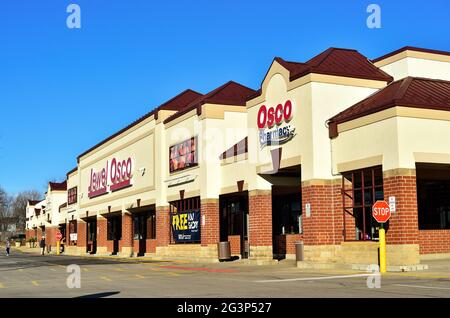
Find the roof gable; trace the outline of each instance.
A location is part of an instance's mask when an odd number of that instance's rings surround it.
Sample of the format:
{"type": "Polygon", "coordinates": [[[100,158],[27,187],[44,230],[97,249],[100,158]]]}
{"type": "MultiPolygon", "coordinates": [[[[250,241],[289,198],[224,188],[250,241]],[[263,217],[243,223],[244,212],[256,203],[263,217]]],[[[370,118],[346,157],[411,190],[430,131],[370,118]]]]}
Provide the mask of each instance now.
{"type": "Polygon", "coordinates": [[[425,78],[408,77],[392,83],[363,100],[352,106],[340,113],[329,119],[330,127],[330,137],[337,137],[337,129],[336,125],[345,122],[365,116],[396,106],[400,106],[450,111],[450,81],[431,79],[425,78]]]}
{"type": "Polygon", "coordinates": [[[201,106],[206,103],[213,104],[218,104],[240,106],[245,106],[247,100],[249,96],[255,93],[255,91],[241,84],[237,83],[233,81],[229,81],[221,86],[198,98],[193,101],[184,108],[173,115],[167,118],[163,123],[167,123],[187,113],[192,110],[197,108],[197,115],[201,114],[201,106]]]}

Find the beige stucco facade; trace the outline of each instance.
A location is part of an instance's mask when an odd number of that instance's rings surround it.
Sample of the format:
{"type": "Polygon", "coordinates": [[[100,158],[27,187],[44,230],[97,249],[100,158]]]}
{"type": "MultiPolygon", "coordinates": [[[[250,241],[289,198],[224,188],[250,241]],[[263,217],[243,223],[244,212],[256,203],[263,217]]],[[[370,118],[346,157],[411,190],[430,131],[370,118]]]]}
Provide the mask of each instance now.
{"type": "MultiPolygon", "coordinates": [[[[156,210],[156,239],[148,240],[152,257],[188,257],[216,259],[218,234],[222,211],[221,200],[224,195],[245,195],[250,203],[250,222],[255,222],[254,213],[261,213],[262,226],[272,228],[272,216],[278,212],[272,210],[272,189],[277,186],[288,186],[298,190],[306,233],[292,233],[290,250],[285,253],[293,258],[292,240],[303,239],[309,243],[305,247],[306,260],[317,262],[365,263],[374,261],[375,250],[373,242],[357,245],[344,242],[339,238],[342,225],[328,219],[342,216],[342,207],[335,202],[338,197],[335,192],[344,172],[381,165],[386,178],[400,171],[405,175],[414,175],[416,162],[450,164],[450,139],[442,136],[450,136],[450,116],[448,111],[414,108],[399,105],[345,122],[337,125],[338,137],[330,139],[328,119],[386,87],[389,81],[310,72],[294,79],[286,67],[274,60],[262,82],[260,92],[247,99],[246,106],[204,102],[174,118],[176,111],[159,110],[96,146],[79,157],[77,169],[68,174],[67,189],[77,187],[77,202],[57,211],[57,207],[67,201],[67,193],[49,191],[44,204],[51,215],[51,227],[75,218],[82,226],[87,218],[96,217],[101,223],[110,215],[122,215],[122,222],[127,222],[127,216],[138,208],[150,206],[156,210]],[[188,245],[174,244],[169,240],[169,207],[172,202],[200,197],[202,213],[202,225],[209,236],[200,243],[188,245]],[[170,173],[169,167],[170,147],[194,137],[197,141],[198,165],[170,173]],[[276,109],[281,103],[284,117],[271,127],[265,122],[262,128],[257,126],[262,107],[276,109]],[[291,133],[281,144],[266,144],[261,139],[262,134],[287,127],[291,133]],[[127,165],[121,182],[111,180],[111,166],[114,161],[127,165]],[[248,149],[221,159],[220,155],[247,137],[248,149]],[[313,223],[322,221],[329,235],[313,223]],[[279,164],[274,156],[281,148],[279,164]],[[166,236],[163,240],[158,236],[162,228],[166,236]],[[100,181],[92,188],[93,176],[100,181]]],[[[405,51],[374,63],[396,80],[409,76],[416,76],[450,80],[450,61],[447,55],[405,51]]],[[[419,243],[388,245],[391,266],[419,263],[419,243]]],[[[250,229],[250,258],[271,259],[273,255],[272,233],[260,240],[258,231],[250,229]]],[[[44,221],[41,216],[31,218],[35,207],[29,207],[27,228],[31,228],[44,221]]],[[[122,248],[122,254],[135,255],[136,242],[122,248]]],[[[98,246],[99,254],[107,254],[110,247],[98,246]]],[[[83,253],[79,247],[76,253],[83,253]]]]}

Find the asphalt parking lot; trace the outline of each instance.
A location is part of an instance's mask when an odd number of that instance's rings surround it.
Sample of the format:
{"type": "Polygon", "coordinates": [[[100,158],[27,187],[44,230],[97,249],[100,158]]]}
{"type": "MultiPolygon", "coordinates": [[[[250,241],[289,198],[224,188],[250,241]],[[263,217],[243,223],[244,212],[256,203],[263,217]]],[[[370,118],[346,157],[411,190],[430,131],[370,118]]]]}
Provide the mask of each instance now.
{"type": "MultiPolygon", "coordinates": [[[[371,288],[367,286],[368,273],[345,270],[304,271],[296,268],[293,262],[286,261],[273,265],[259,266],[233,262],[210,264],[191,263],[183,261],[159,261],[140,259],[117,259],[93,257],[83,257],[47,255],[43,256],[33,253],[26,253],[13,249],[11,256],[7,257],[3,253],[0,257],[0,297],[5,298],[30,297],[59,297],[64,298],[81,297],[90,298],[113,297],[130,297],[223,298],[246,297],[250,298],[269,297],[309,298],[348,297],[392,298],[401,297],[450,297],[450,261],[430,262],[430,270],[421,272],[397,273],[390,273],[381,276],[380,288],[371,288]],[[80,277],[80,288],[69,288],[67,284],[68,278],[72,285],[76,280],[67,271],[68,265],[79,265],[80,277]]],[[[371,275],[372,287],[375,280],[371,275]]]]}

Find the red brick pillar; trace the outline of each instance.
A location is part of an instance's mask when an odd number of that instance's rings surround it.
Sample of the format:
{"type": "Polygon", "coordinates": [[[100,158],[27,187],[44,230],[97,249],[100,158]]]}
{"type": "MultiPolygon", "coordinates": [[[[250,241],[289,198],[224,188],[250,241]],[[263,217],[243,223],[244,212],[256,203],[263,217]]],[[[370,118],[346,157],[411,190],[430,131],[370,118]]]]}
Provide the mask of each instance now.
{"type": "Polygon", "coordinates": [[[46,245],[49,246],[49,244],[52,248],[53,249],[51,250],[56,249],[56,233],[59,231],[57,227],[46,227],[45,231],[46,239],[46,245]]]}
{"type": "Polygon", "coordinates": [[[272,232],[272,195],[271,190],[254,190],[249,192],[249,234],[250,256],[251,259],[273,259],[272,232]]]}
{"type": "Polygon", "coordinates": [[[122,254],[126,256],[132,256],[133,252],[133,221],[131,213],[123,213],[122,216],[122,231],[121,246],[122,254]]]}
{"type": "Polygon", "coordinates": [[[107,219],[103,217],[99,216],[97,218],[98,235],[97,238],[97,253],[99,254],[103,254],[107,253],[107,219]]]}
{"type": "Polygon", "coordinates": [[[220,241],[219,210],[219,199],[205,199],[201,201],[201,246],[207,246],[212,244],[216,244],[220,241]],[[203,226],[203,219],[205,223],[203,226]]]}
{"type": "Polygon", "coordinates": [[[396,212],[392,213],[391,217],[389,221],[389,226],[386,232],[386,238],[387,244],[419,244],[419,242],[417,196],[415,170],[407,170],[403,171],[395,171],[394,176],[392,172],[384,172],[384,182],[383,186],[384,192],[384,197],[387,202],[389,202],[389,196],[395,196],[396,200],[396,212]]]}
{"type": "Polygon", "coordinates": [[[161,206],[156,208],[156,243],[158,247],[168,246],[170,242],[170,220],[169,207],[167,206],[161,206]]]}
{"type": "Polygon", "coordinates": [[[37,240],[39,243],[42,238],[42,230],[39,226],[36,230],[36,234],[37,240]]]}
{"type": "Polygon", "coordinates": [[[77,227],[77,247],[82,247],[86,248],[87,244],[87,224],[86,222],[82,220],[78,220],[77,227]]]}
{"type": "Polygon", "coordinates": [[[302,207],[303,215],[302,219],[303,225],[303,236],[305,245],[332,245],[341,244],[343,233],[343,224],[342,201],[340,194],[340,186],[331,180],[319,180],[317,181],[307,181],[302,183],[302,207]],[[308,217],[306,211],[306,204],[310,204],[310,216],[308,217]]]}

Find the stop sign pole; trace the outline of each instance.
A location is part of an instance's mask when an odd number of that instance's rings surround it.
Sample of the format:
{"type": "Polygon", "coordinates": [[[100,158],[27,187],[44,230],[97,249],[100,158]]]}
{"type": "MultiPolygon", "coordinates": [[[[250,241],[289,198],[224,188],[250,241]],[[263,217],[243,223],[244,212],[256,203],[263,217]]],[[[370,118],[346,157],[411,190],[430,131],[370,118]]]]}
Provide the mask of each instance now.
{"type": "Polygon", "coordinates": [[[385,201],[376,201],[372,208],[372,215],[377,222],[380,223],[379,235],[380,253],[380,273],[386,273],[386,244],[384,224],[388,221],[391,215],[389,204],[385,201]]]}

